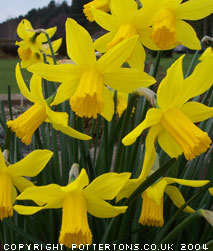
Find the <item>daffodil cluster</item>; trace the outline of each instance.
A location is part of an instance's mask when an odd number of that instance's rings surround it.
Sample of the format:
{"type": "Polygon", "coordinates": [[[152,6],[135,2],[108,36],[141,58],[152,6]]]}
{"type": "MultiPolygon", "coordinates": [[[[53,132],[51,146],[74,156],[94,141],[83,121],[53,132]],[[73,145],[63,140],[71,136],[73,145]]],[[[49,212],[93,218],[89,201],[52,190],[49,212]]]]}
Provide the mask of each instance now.
{"type": "MultiPolygon", "coordinates": [[[[144,183],[152,172],[152,168],[156,160],[157,141],[162,150],[169,156],[176,159],[183,154],[186,161],[195,159],[210,148],[212,141],[209,135],[199,127],[198,123],[213,117],[213,108],[191,99],[204,93],[212,87],[213,79],[213,58],[212,47],[207,48],[192,74],[184,78],[182,66],[184,55],[172,64],[164,78],[158,86],[156,92],[146,88],[156,83],[155,78],[144,71],[144,64],[146,56],[145,47],[151,50],[166,50],[171,49],[181,44],[195,50],[201,50],[200,42],[193,28],[184,20],[199,20],[213,13],[212,0],[190,0],[183,3],[179,0],[141,0],[141,9],[135,0],[94,0],[84,5],[83,11],[89,21],[94,21],[108,32],[94,42],[88,31],[70,17],[65,22],[67,52],[69,60],[56,61],[55,55],[61,43],[61,38],[51,43],[50,38],[56,33],[56,28],[34,30],[28,20],[22,20],[18,26],[17,32],[22,41],[16,43],[18,47],[18,52],[21,62],[17,64],[15,72],[18,85],[21,92],[33,105],[26,111],[13,120],[8,120],[7,125],[25,145],[30,145],[34,134],[44,121],[57,130],[73,138],[86,141],[93,138],[76,130],[69,125],[69,112],[61,111],[61,106],[68,100],[69,108],[76,117],[92,119],[102,116],[107,124],[116,118],[116,109],[120,119],[128,105],[128,94],[143,95],[148,99],[153,107],[147,110],[145,117],[137,126],[120,140],[125,146],[132,145],[147,128],[148,130],[145,140],[143,166],[138,177],[130,179],[131,171],[118,173],[112,171],[111,165],[107,168],[110,172],[101,174],[100,170],[95,170],[95,176],[91,170],[81,169],[80,174],[68,179],[68,184],[45,184],[38,186],[25,177],[34,177],[42,170],[52,156],[52,152],[48,150],[35,150],[22,160],[14,164],[8,164],[0,150],[0,220],[13,215],[13,209],[19,214],[28,215],[34,214],[44,209],[62,209],[62,221],[58,242],[70,248],[75,244],[93,244],[93,235],[89,225],[88,214],[100,218],[111,218],[126,212],[128,206],[116,203],[125,198],[129,198],[139,186],[144,183]],[[28,87],[23,78],[20,68],[25,68],[33,74],[28,87]],[[23,200],[31,200],[35,204],[30,206],[19,204],[23,200]],[[55,90],[48,96],[46,89],[47,85],[55,90]],[[95,56],[97,51],[103,54],[99,57],[95,56]],[[19,201],[13,208],[15,200],[19,201]]],[[[138,222],[143,225],[160,227],[164,225],[163,209],[165,192],[177,207],[183,206],[185,202],[183,196],[177,187],[171,184],[177,183],[184,186],[201,187],[209,183],[209,180],[191,180],[162,176],[141,193],[142,203],[141,213],[138,222]]],[[[196,212],[189,205],[183,210],[188,213],[196,212]]],[[[137,109],[133,108],[130,113],[129,121],[137,109]]]]}

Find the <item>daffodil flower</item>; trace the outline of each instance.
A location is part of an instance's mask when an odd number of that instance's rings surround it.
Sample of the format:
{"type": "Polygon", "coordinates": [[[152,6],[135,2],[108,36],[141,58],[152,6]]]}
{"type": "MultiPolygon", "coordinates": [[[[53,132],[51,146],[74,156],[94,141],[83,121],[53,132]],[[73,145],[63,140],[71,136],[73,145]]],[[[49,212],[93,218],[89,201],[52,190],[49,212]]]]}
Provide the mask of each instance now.
{"type": "Polygon", "coordinates": [[[68,54],[70,58],[75,64],[54,65],[38,64],[29,67],[28,70],[39,75],[47,80],[52,81],[62,82],[57,91],[56,97],[55,98],[51,105],[56,105],[70,98],[70,105],[73,111],[80,117],[92,117],[96,118],[98,113],[100,114],[109,121],[110,121],[114,112],[114,104],[112,94],[105,85],[109,86],[115,90],[121,91],[126,93],[130,93],[141,86],[149,86],[155,82],[154,78],[140,70],[127,68],[121,68],[121,66],[129,55],[137,40],[137,36],[130,38],[112,49],[96,61],[96,57],[93,42],[88,32],[75,21],[75,20],[68,18],[66,22],[66,38],[68,54]]]}
{"type": "Polygon", "coordinates": [[[112,200],[118,193],[130,177],[130,173],[116,174],[118,173],[107,173],[98,177],[89,184],[89,180],[85,169],[82,169],[80,175],[72,182],[65,186],[60,186],[55,184],[51,184],[46,186],[36,187],[25,190],[22,194],[17,197],[17,200],[27,200],[40,201],[46,203],[44,206],[36,207],[38,206],[29,206],[15,205],[14,209],[20,214],[28,215],[33,214],[43,209],[54,208],[63,208],[62,215],[62,223],[59,240],[59,243],[64,245],[70,248],[74,244],[78,245],[83,244],[92,244],[92,234],[89,228],[87,216],[87,212],[96,217],[103,218],[107,218],[114,217],[121,213],[125,212],[127,208],[126,206],[113,206],[104,200],[112,200]]]}
{"type": "MultiPolygon", "coordinates": [[[[19,24],[17,28],[17,32],[18,36],[23,40],[15,44],[19,46],[18,50],[18,54],[21,60],[21,67],[24,68],[28,67],[28,66],[36,63],[43,62],[43,57],[42,52],[46,55],[48,55],[47,60],[49,63],[53,61],[50,56],[51,56],[49,46],[47,42],[47,38],[45,34],[43,33],[40,34],[35,31],[29,21],[25,19],[23,19],[19,24]]],[[[54,52],[56,52],[60,46],[63,39],[59,39],[54,41],[53,40],[52,44],[54,52]]],[[[55,33],[57,28],[55,27],[53,28],[47,29],[46,32],[49,36],[51,38],[55,33]]]]}
{"type": "Polygon", "coordinates": [[[148,17],[151,28],[150,33],[151,38],[159,49],[164,50],[170,49],[180,44],[181,44],[191,49],[199,50],[201,48],[199,40],[192,26],[182,20],[192,20],[192,21],[201,19],[213,13],[213,6],[211,0],[204,0],[200,1],[194,0],[190,0],[183,3],[182,4],[182,0],[163,0],[158,3],[154,0],[141,0],[143,6],[144,12],[150,11],[151,15],[148,17]]]}
{"type": "Polygon", "coordinates": [[[205,151],[210,147],[211,141],[206,132],[204,132],[194,124],[212,117],[213,113],[213,108],[193,101],[186,102],[190,99],[195,96],[202,94],[212,86],[213,80],[212,70],[213,64],[213,57],[210,57],[204,61],[198,64],[193,73],[188,78],[184,79],[182,69],[182,61],[183,57],[180,57],[169,69],[166,76],[161,83],[157,92],[157,108],[152,108],[147,112],[145,120],[126,136],[124,137],[122,141],[124,145],[131,145],[143,131],[145,129],[151,127],[148,134],[151,134],[153,142],[157,139],[162,149],[171,157],[177,158],[183,152],[187,160],[191,160],[205,151]]]}
{"type": "Polygon", "coordinates": [[[60,131],[72,137],[77,138],[83,140],[88,140],[92,138],[81,133],[68,126],[68,114],[64,112],[55,112],[51,110],[48,104],[44,98],[42,92],[42,83],[41,79],[38,75],[34,74],[31,79],[30,84],[30,91],[24,81],[21,73],[19,64],[17,64],[16,69],[16,77],[19,88],[22,94],[29,100],[34,103],[29,109],[14,120],[9,120],[6,125],[14,132],[16,132],[17,137],[19,137],[24,144],[28,145],[31,143],[32,137],[35,131],[44,121],[52,124],[55,129],[60,131]]]}
{"type": "Polygon", "coordinates": [[[108,12],[110,9],[110,0],[95,0],[91,1],[83,6],[83,11],[87,19],[91,22],[95,21],[94,20],[94,18],[91,10],[91,6],[92,6],[97,9],[99,9],[105,12],[108,12]]]}
{"type": "Polygon", "coordinates": [[[17,196],[17,188],[19,192],[23,191],[28,187],[34,186],[32,182],[25,178],[24,176],[29,177],[33,177],[40,173],[43,169],[49,160],[52,156],[52,152],[48,150],[36,150],[27,155],[25,158],[16,163],[12,164],[8,166],[5,162],[1,149],[0,150],[0,221],[4,218],[13,216],[13,209],[12,205],[13,205],[17,196]]]}

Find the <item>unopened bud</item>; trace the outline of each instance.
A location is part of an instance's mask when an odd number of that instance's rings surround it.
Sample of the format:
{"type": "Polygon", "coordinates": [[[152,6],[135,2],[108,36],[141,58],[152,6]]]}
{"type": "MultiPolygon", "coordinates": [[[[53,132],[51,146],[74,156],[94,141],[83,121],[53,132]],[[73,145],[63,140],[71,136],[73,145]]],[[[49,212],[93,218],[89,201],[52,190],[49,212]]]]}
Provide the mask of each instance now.
{"type": "Polygon", "coordinates": [[[157,106],[156,105],[156,93],[151,90],[152,89],[142,87],[138,87],[140,88],[136,89],[136,91],[135,91],[138,95],[143,96],[148,100],[153,107],[157,106]]]}
{"type": "Polygon", "coordinates": [[[79,164],[75,163],[71,166],[71,168],[69,172],[69,178],[68,183],[69,183],[75,180],[79,175],[79,166],[80,168],[79,164]]]}

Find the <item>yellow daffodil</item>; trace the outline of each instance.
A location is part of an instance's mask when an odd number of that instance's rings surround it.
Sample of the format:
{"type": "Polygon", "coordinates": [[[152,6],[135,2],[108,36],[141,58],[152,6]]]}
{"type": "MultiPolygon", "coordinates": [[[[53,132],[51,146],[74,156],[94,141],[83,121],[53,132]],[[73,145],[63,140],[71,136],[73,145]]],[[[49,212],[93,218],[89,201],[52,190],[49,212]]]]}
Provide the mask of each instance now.
{"type": "Polygon", "coordinates": [[[194,124],[212,117],[213,113],[213,108],[193,101],[185,102],[195,96],[202,94],[212,86],[213,80],[212,70],[213,64],[213,57],[210,57],[204,61],[198,64],[193,73],[188,78],[184,79],[182,69],[182,61],[183,57],[180,57],[169,69],[166,76],[161,83],[157,92],[157,108],[153,108],[147,111],[145,120],[139,125],[122,140],[124,145],[131,145],[143,131],[145,129],[151,127],[148,134],[152,134],[153,143],[157,137],[159,143],[163,150],[170,156],[176,158],[183,152],[187,160],[190,160],[204,152],[210,147],[211,141],[206,132],[204,132],[194,124]]]}
{"type": "MultiPolygon", "coordinates": [[[[211,0],[204,0],[200,1],[194,0],[190,0],[183,3],[181,0],[159,0],[157,4],[155,0],[141,0],[143,6],[142,8],[145,13],[150,12],[150,15],[145,17],[150,20],[148,21],[151,27],[150,32],[150,37],[154,42],[157,47],[162,50],[165,50],[173,48],[178,45],[181,44],[191,49],[195,49],[197,50],[201,49],[200,43],[195,31],[190,24],[182,20],[192,20],[192,21],[201,19],[213,13],[213,5],[211,0]]],[[[150,48],[151,43],[149,43],[149,38],[146,43],[143,44],[148,45],[150,49],[154,49],[156,47],[150,48]]]]}
{"type": "MultiPolygon", "coordinates": [[[[52,62],[51,55],[46,35],[43,33],[40,34],[35,31],[29,21],[25,19],[23,19],[19,24],[17,28],[17,32],[18,36],[23,40],[15,44],[19,46],[18,50],[18,54],[21,60],[21,67],[25,68],[31,65],[36,63],[43,62],[43,57],[42,53],[43,53],[47,56],[47,60],[50,64],[52,62]]],[[[62,41],[63,40],[59,39],[51,43],[53,47],[54,52],[56,52],[60,46],[62,41]]],[[[55,33],[57,28],[55,27],[53,28],[47,29],[46,32],[49,36],[51,38],[55,33]]]]}
{"type": "Polygon", "coordinates": [[[211,56],[212,58],[213,56],[213,47],[208,47],[203,53],[199,59],[201,61],[202,61],[211,56]]]}
{"type": "Polygon", "coordinates": [[[87,216],[87,212],[96,217],[105,218],[114,217],[121,213],[125,212],[127,208],[126,206],[113,206],[104,200],[112,200],[118,193],[130,177],[130,173],[116,174],[118,173],[107,173],[98,177],[89,184],[89,180],[87,175],[85,169],[82,169],[80,175],[72,182],[66,186],[60,186],[55,184],[51,184],[46,186],[36,187],[25,190],[22,194],[17,197],[18,200],[32,200],[36,202],[37,200],[46,204],[43,206],[38,207],[34,206],[29,206],[15,205],[14,208],[19,214],[29,215],[37,212],[43,209],[54,208],[63,208],[62,215],[62,224],[59,239],[59,243],[64,245],[70,248],[74,244],[78,245],[83,244],[92,244],[92,234],[89,228],[87,216]]]}
{"type": "Polygon", "coordinates": [[[110,0],[95,0],[91,1],[83,6],[83,11],[87,19],[91,22],[95,21],[94,20],[94,18],[91,10],[91,6],[92,6],[97,9],[99,9],[105,12],[108,12],[110,9],[110,0]]]}
{"type": "Polygon", "coordinates": [[[144,72],[140,70],[127,68],[121,68],[121,66],[130,53],[137,40],[137,36],[130,38],[112,49],[96,61],[96,57],[93,42],[88,32],[75,21],[69,18],[66,22],[66,37],[68,54],[75,64],[54,65],[38,64],[28,67],[29,71],[33,72],[50,81],[62,82],[57,91],[56,97],[51,105],[59,104],[69,98],[72,110],[80,117],[92,117],[96,118],[98,113],[100,114],[109,121],[110,121],[114,112],[114,104],[112,94],[105,85],[107,85],[115,90],[118,90],[126,93],[130,93],[141,86],[148,86],[154,83],[154,79],[144,72]]]}
{"type": "Polygon", "coordinates": [[[0,220],[7,217],[13,216],[13,208],[12,206],[17,196],[17,188],[19,192],[23,191],[28,187],[34,186],[32,182],[22,176],[33,177],[37,175],[37,174],[41,172],[49,160],[52,156],[52,152],[48,150],[36,150],[27,155],[25,158],[16,163],[12,164],[8,166],[5,162],[1,149],[0,150],[0,220]]]}
{"type": "Polygon", "coordinates": [[[19,88],[22,94],[29,100],[35,104],[30,107],[27,111],[14,120],[8,120],[7,125],[12,131],[16,132],[17,137],[19,137],[24,144],[28,145],[31,143],[32,137],[35,131],[44,121],[52,124],[55,129],[60,131],[72,137],[84,140],[88,140],[92,138],[79,132],[68,126],[68,114],[64,112],[55,112],[51,110],[48,104],[43,97],[42,90],[42,80],[38,75],[34,74],[31,79],[30,84],[30,92],[26,85],[21,74],[19,64],[17,64],[16,69],[16,77],[19,88]]]}

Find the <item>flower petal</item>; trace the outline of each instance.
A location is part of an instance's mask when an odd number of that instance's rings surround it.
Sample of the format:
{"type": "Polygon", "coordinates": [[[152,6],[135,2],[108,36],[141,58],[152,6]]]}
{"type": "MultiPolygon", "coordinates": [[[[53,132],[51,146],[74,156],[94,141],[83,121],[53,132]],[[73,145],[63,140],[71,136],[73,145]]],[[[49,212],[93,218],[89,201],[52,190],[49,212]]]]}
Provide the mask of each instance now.
{"type": "Polygon", "coordinates": [[[180,106],[180,102],[179,100],[180,96],[184,93],[183,78],[182,61],[184,56],[182,56],[177,60],[176,60],[168,70],[167,73],[166,77],[161,82],[157,92],[157,103],[161,109],[167,109],[170,107],[176,106],[176,107],[180,106]]]}
{"type": "Polygon", "coordinates": [[[114,113],[114,105],[113,94],[107,87],[103,86],[102,92],[102,96],[104,101],[104,108],[102,112],[100,113],[107,121],[111,121],[112,117],[114,113]]]}
{"type": "Polygon", "coordinates": [[[127,206],[113,206],[108,203],[105,201],[98,198],[90,197],[91,198],[86,198],[87,205],[87,209],[90,214],[96,217],[103,218],[109,218],[114,217],[122,213],[125,213],[127,206]]]}
{"type": "Polygon", "coordinates": [[[73,64],[50,65],[41,63],[40,63],[36,64],[35,64],[27,68],[29,72],[35,73],[42,77],[43,78],[49,80],[47,81],[66,82],[71,81],[80,77],[80,68],[73,64]]]}
{"type": "Polygon", "coordinates": [[[116,197],[118,193],[128,180],[129,179],[131,174],[129,173],[123,173],[119,174],[110,172],[112,173],[106,173],[99,176],[94,180],[85,188],[83,192],[85,197],[96,197],[100,199],[107,200],[111,200],[115,198],[116,197]]]}
{"type": "Polygon", "coordinates": [[[16,71],[16,80],[19,88],[22,94],[29,100],[34,103],[34,99],[35,100],[33,96],[27,87],[22,76],[19,63],[16,66],[15,73],[16,71]]]}
{"type": "Polygon", "coordinates": [[[102,73],[107,73],[115,71],[117,69],[124,63],[131,53],[138,39],[138,36],[134,36],[130,38],[123,41],[115,46],[103,55],[98,61],[98,66],[99,68],[102,73]]]}
{"type": "Polygon", "coordinates": [[[140,69],[138,70],[143,70],[144,68],[144,64],[145,58],[146,56],[145,51],[143,47],[139,41],[138,41],[135,46],[133,51],[132,55],[128,61],[129,64],[131,68],[140,69]]]}
{"type": "Polygon", "coordinates": [[[67,127],[68,125],[68,114],[65,112],[55,112],[50,109],[48,105],[46,105],[46,113],[48,117],[48,120],[52,123],[56,124],[60,124],[62,126],[67,127]]]}
{"type": "Polygon", "coordinates": [[[16,177],[14,178],[13,179],[13,185],[20,191],[18,192],[23,192],[26,188],[34,186],[34,185],[31,181],[24,177],[16,177]]]}
{"type": "Polygon", "coordinates": [[[117,90],[126,93],[130,93],[136,90],[137,88],[142,87],[146,87],[151,85],[155,83],[156,82],[154,78],[150,76],[146,73],[141,70],[129,68],[121,68],[119,69],[109,73],[105,73],[104,76],[104,82],[109,86],[115,90],[117,90]]]}
{"type": "Polygon", "coordinates": [[[88,32],[73,19],[69,18],[68,18],[65,25],[66,27],[66,38],[67,52],[70,58],[71,59],[79,66],[90,66],[90,67],[95,64],[96,60],[94,45],[91,37],[88,32]]]}
{"type": "Polygon", "coordinates": [[[196,50],[200,50],[201,48],[200,42],[195,31],[194,30],[191,25],[190,25],[184,21],[176,19],[176,27],[177,41],[181,44],[191,49],[196,50]]]}
{"type": "Polygon", "coordinates": [[[176,142],[169,134],[166,130],[162,130],[159,134],[158,136],[158,140],[159,144],[164,151],[172,158],[176,158],[183,153],[182,149],[180,147],[176,142]]]}
{"type": "Polygon", "coordinates": [[[133,144],[143,131],[145,129],[149,127],[159,123],[161,118],[162,113],[161,112],[160,110],[155,108],[151,108],[151,109],[147,111],[146,117],[144,121],[137,126],[137,127],[126,136],[122,139],[122,143],[125,145],[129,145],[133,144]]]}
{"type": "Polygon", "coordinates": [[[33,177],[35,176],[43,170],[45,166],[52,156],[53,154],[51,151],[47,150],[35,150],[29,154],[23,159],[16,163],[9,166],[8,169],[8,173],[13,177],[18,177],[22,176],[33,177]]]}
{"type": "Polygon", "coordinates": [[[146,27],[142,29],[140,29],[139,34],[140,34],[139,39],[140,42],[146,47],[152,50],[160,50],[157,45],[156,45],[151,37],[152,29],[154,28],[150,27],[146,27]]]}
{"type": "Polygon", "coordinates": [[[112,40],[116,33],[114,32],[109,32],[105,34],[97,39],[94,43],[95,49],[100,52],[103,53],[107,51],[106,45],[112,40]]]}
{"type": "Polygon", "coordinates": [[[118,25],[117,23],[117,19],[114,16],[104,12],[105,11],[103,11],[96,9],[92,6],[91,5],[91,9],[95,22],[104,29],[108,31],[111,31],[116,29],[118,25]]]}
{"type": "Polygon", "coordinates": [[[31,37],[33,36],[34,32],[30,31],[34,29],[33,28],[30,22],[26,19],[22,19],[17,28],[17,32],[18,36],[24,40],[26,40],[31,37]]]}
{"type": "Polygon", "coordinates": [[[127,181],[127,182],[121,189],[116,197],[116,203],[120,201],[121,199],[125,198],[129,198],[131,195],[137,188],[141,183],[139,179],[131,179],[127,181]]]}
{"type": "Polygon", "coordinates": [[[56,130],[58,130],[67,135],[77,139],[84,140],[88,140],[92,139],[91,137],[76,130],[71,127],[67,126],[65,127],[59,124],[53,123],[53,128],[56,130]]]}
{"type": "MultiPolygon", "coordinates": [[[[174,186],[170,186],[168,185],[165,189],[165,191],[170,198],[177,207],[179,208],[186,203],[185,202],[185,201],[181,193],[178,189],[178,188],[174,186]]],[[[190,213],[194,213],[195,211],[195,210],[188,206],[187,206],[182,210],[185,212],[190,213]]]]}
{"type": "Polygon", "coordinates": [[[191,0],[186,2],[185,2],[177,7],[176,10],[176,16],[178,19],[191,20],[198,20],[208,16],[209,15],[213,13],[213,6],[212,1],[208,0],[201,0],[203,1],[195,0],[191,0]]]}
{"type": "Polygon", "coordinates": [[[66,197],[66,193],[64,193],[59,185],[55,184],[49,184],[51,185],[41,186],[36,186],[30,187],[24,190],[17,198],[17,200],[31,200],[35,202],[37,201],[45,203],[61,201],[59,200],[63,199],[65,195],[66,197]]]}
{"type": "Polygon", "coordinates": [[[36,102],[45,102],[43,95],[42,86],[42,80],[40,76],[36,74],[33,74],[33,75],[30,81],[30,87],[31,95],[33,98],[35,103],[36,102]]]}
{"type": "Polygon", "coordinates": [[[213,107],[209,107],[201,103],[195,102],[191,101],[193,102],[188,102],[183,105],[180,109],[193,123],[196,123],[207,119],[213,117],[213,107]]]}
{"type": "Polygon", "coordinates": [[[205,185],[211,181],[207,180],[193,180],[179,179],[175,178],[165,177],[164,178],[167,182],[167,184],[177,183],[183,185],[193,187],[201,187],[205,185]]]}

